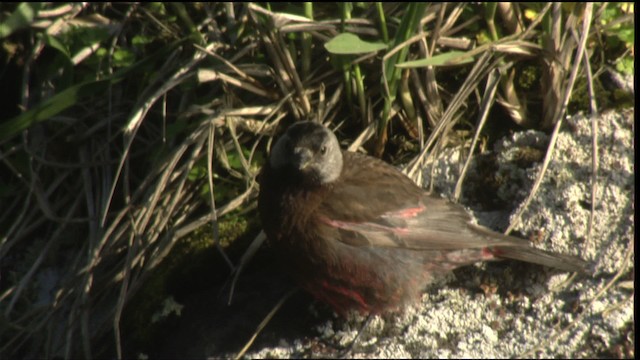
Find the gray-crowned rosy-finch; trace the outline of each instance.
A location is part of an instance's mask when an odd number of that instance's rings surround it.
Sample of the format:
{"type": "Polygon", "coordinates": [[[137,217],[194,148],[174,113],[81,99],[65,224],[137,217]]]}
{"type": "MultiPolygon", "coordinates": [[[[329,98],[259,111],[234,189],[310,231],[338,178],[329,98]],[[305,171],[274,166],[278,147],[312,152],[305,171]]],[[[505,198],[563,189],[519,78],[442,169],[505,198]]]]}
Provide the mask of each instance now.
{"type": "Polygon", "coordinates": [[[501,234],[475,224],[463,207],[427,193],[394,167],[373,157],[341,150],[336,136],[324,126],[311,122],[299,122],[289,127],[275,144],[260,177],[259,212],[268,240],[301,286],[317,298],[329,304],[338,312],[343,314],[352,309],[365,313],[378,313],[397,308],[407,302],[418,298],[425,286],[437,277],[456,268],[480,261],[514,259],[570,271],[583,270],[585,262],[573,256],[553,253],[531,247],[526,240],[501,234]]]}

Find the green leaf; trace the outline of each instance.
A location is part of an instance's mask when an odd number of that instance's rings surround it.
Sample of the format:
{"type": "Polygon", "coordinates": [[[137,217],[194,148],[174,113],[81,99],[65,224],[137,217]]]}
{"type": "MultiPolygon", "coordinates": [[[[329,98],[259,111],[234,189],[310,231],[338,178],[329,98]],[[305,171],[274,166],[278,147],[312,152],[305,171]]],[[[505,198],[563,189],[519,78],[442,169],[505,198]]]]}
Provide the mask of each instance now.
{"type": "Polygon", "coordinates": [[[207,174],[207,168],[201,164],[195,166],[189,171],[188,175],[188,179],[191,181],[195,181],[199,179],[204,178],[207,174]]]}
{"type": "Polygon", "coordinates": [[[187,129],[187,125],[185,121],[175,121],[177,122],[172,122],[166,125],[166,137],[170,139],[174,139],[175,138],[182,133],[187,129]]]}
{"type": "Polygon", "coordinates": [[[135,35],[132,40],[132,44],[135,46],[142,46],[150,43],[153,42],[153,38],[147,36],[141,35],[135,35]]]}
{"type": "Polygon", "coordinates": [[[19,4],[10,16],[0,23],[0,39],[8,36],[17,31],[30,25],[37,14],[42,4],[40,3],[30,3],[24,2],[19,4]]]}
{"type": "Polygon", "coordinates": [[[621,59],[616,63],[616,70],[626,75],[633,75],[634,73],[634,59],[632,58],[627,58],[629,57],[621,59]]]}
{"type": "MultiPolygon", "coordinates": [[[[242,170],[243,168],[242,161],[239,154],[235,152],[231,152],[227,154],[228,159],[230,167],[237,170],[242,170]]],[[[247,159],[248,158],[250,154],[250,150],[246,148],[242,147],[242,151],[245,159],[247,159]]]]}
{"type": "Polygon", "coordinates": [[[459,65],[467,63],[473,62],[473,57],[469,55],[465,52],[455,51],[445,53],[441,54],[428,58],[411,61],[400,63],[396,65],[399,68],[414,68],[430,66],[446,66],[459,65]]]}
{"type": "Polygon", "coordinates": [[[346,55],[351,54],[363,54],[378,51],[387,48],[387,45],[381,42],[368,42],[360,39],[357,35],[350,33],[342,33],[327,42],[324,46],[329,53],[346,55]]]}
{"type": "Polygon", "coordinates": [[[126,49],[118,49],[113,53],[113,58],[114,62],[113,63],[115,67],[126,67],[130,66],[134,63],[135,59],[135,55],[130,51],[126,49]]]}
{"type": "Polygon", "coordinates": [[[25,112],[1,124],[0,125],[0,142],[12,137],[36,123],[41,121],[46,120],[78,102],[81,98],[99,91],[105,91],[111,80],[107,80],[91,81],[72,86],[42,102],[32,109],[25,112]]]}
{"type": "Polygon", "coordinates": [[[627,44],[633,44],[634,42],[635,36],[634,32],[635,32],[634,28],[623,28],[616,32],[615,31],[616,36],[626,43],[627,44]]]}
{"type": "Polygon", "coordinates": [[[44,121],[72,106],[76,104],[83,98],[101,91],[105,91],[109,85],[120,81],[135,72],[167,56],[167,54],[181,44],[184,40],[180,40],[164,47],[160,50],[131,66],[116,71],[110,78],[97,81],[91,80],[69,87],[47,99],[42,101],[32,108],[19,115],[0,124],[0,142],[1,142],[14,136],[38,122],[44,121]]]}
{"type": "Polygon", "coordinates": [[[42,33],[43,40],[45,44],[57,50],[63,54],[64,54],[66,58],[70,61],[71,60],[71,56],[70,55],[69,50],[66,45],[63,44],[57,37],[44,33],[42,33]]]}

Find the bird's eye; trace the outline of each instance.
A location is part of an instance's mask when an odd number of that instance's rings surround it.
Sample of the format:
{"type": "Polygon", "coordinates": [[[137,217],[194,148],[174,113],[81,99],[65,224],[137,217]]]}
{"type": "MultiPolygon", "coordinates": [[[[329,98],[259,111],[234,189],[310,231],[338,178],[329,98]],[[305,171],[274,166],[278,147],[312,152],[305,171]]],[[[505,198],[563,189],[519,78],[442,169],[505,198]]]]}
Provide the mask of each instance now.
{"type": "Polygon", "coordinates": [[[320,153],[323,155],[325,155],[327,151],[327,146],[325,145],[323,145],[320,150],[320,153]]]}

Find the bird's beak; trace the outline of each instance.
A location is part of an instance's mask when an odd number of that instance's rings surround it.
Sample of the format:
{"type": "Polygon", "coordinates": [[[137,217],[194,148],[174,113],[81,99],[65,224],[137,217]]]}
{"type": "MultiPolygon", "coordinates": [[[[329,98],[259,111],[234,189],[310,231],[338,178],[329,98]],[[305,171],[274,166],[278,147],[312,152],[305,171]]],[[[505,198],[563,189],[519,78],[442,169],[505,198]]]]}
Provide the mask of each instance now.
{"type": "Polygon", "coordinates": [[[299,147],[294,149],[294,163],[296,167],[300,170],[304,170],[312,161],[313,159],[313,155],[310,149],[299,147]]]}

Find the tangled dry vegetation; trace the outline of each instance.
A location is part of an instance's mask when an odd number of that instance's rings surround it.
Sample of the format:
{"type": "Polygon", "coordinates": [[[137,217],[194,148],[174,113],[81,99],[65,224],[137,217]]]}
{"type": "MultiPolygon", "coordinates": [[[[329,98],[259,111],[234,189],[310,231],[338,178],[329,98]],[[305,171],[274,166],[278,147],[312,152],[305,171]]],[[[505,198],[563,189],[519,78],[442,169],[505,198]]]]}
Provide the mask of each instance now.
{"type": "MultiPolygon", "coordinates": [[[[633,60],[633,44],[625,41],[624,25],[633,29],[633,12],[619,4],[405,4],[395,3],[355,5],[349,4],[156,4],[24,3],[0,5],[0,38],[3,42],[2,109],[0,128],[0,272],[0,353],[4,357],[62,357],[122,356],[121,318],[127,303],[179,240],[206,224],[212,224],[216,240],[218,219],[252,209],[259,186],[255,180],[273,135],[293,121],[309,119],[330,123],[353,150],[363,150],[406,165],[405,172],[419,182],[422,165],[446,146],[464,145],[470,157],[484,149],[486,141],[510,127],[537,128],[556,134],[569,107],[598,113],[599,106],[620,100],[603,91],[614,67],[633,60]],[[578,101],[571,96],[577,91],[584,95],[578,101]]],[[[456,189],[456,198],[462,189],[464,170],[456,189]]],[[[552,136],[547,159],[555,144],[552,136]]],[[[231,258],[229,268],[238,268],[231,258]]]]}

